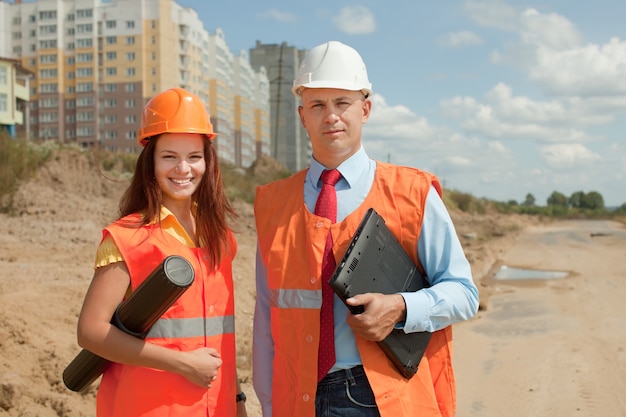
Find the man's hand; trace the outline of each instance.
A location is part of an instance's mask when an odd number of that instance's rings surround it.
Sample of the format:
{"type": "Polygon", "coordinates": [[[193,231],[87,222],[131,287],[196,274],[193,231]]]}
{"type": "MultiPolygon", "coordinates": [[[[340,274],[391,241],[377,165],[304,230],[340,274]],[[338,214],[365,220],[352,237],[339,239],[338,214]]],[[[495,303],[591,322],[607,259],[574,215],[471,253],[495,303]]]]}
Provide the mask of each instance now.
{"type": "Polygon", "coordinates": [[[364,309],[363,313],[355,315],[348,313],[346,321],[355,333],[367,340],[376,341],[381,341],[390,334],[396,324],[400,321],[404,320],[406,315],[406,306],[403,297],[398,294],[386,295],[378,293],[367,293],[354,296],[346,300],[346,303],[353,306],[363,305],[364,309]]]}

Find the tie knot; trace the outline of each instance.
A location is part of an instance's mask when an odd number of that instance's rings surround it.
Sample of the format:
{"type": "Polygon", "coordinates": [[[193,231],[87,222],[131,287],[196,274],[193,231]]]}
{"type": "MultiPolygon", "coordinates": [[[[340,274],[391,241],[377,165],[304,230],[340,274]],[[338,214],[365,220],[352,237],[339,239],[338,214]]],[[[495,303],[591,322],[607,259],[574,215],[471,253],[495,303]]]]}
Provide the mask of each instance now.
{"type": "Polygon", "coordinates": [[[335,186],[338,181],[342,177],[340,172],[336,169],[331,169],[333,170],[324,170],[321,175],[321,179],[323,184],[332,185],[330,186],[335,186]]]}

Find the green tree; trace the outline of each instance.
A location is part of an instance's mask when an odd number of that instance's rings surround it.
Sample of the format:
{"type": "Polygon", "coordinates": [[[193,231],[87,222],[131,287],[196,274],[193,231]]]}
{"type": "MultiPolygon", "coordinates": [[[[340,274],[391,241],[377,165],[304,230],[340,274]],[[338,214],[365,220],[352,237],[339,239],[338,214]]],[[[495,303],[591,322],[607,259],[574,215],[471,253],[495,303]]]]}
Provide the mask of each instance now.
{"type": "Polygon", "coordinates": [[[566,207],[568,206],[568,198],[563,194],[557,191],[553,191],[553,193],[551,194],[547,200],[547,205],[549,206],[566,207]]]}
{"type": "Polygon", "coordinates": [[[528,193],[525,198],[525,201],[521,204],[524,206],[526,206],[531,207],[535,205],[536,200],[534,196],[530,193],[528,193]]]}
{"type": "Polygon", "coordinates": [[[593,210],[603,210],[605,207],[603,197],[600,193],[596,191],[588,192],[584,197],[584,203],[582,208],[593,210]]]}
{"type": "Polygon", "coordinates": [[[585,195],[586,194],[582,191],[577,191],[572,194],[569,198],[569,203],[570,207],[577,208],[581,208],[585,195]]]}

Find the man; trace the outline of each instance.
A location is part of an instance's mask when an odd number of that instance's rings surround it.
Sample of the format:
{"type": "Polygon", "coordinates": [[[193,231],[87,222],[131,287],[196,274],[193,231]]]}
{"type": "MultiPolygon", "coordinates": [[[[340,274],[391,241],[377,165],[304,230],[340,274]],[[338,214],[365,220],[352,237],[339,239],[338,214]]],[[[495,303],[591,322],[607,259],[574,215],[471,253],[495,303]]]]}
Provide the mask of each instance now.
{"type": "Polygon", "coordinates": [[[451,360],[451,324],[475,316],[478,306],[478,293],[472,279],[470,265],[465,257],[451,220],[441,199],[441,187],[436,177],[418,169],[392,165],[369,159],[361,143],[362,128],[370,116],[372,92],[365,66],[359,54],[349,46],[333,41],[312,48],[301,64],[292,90],[302,101],[298,109],[301,121],[311,140],[312,154],[309,168],[290,177],[258,188],[255,203],[255,213],[258,237],[257,270],[257,301],[254,320],[253,381],[265,417],[348,416],[453,416],[455,412],[455,386],[451,360]],[[321,274],[326,267],[325,249],[328,241],[336,259],[340,259],[365,212],[371,206],[382,215],[387,225],[416,263],[425,271],[431,286],[413,293],[391,294],[361,294],[348,299],[348,303],[365,307],[362,314],[352,315],[337,296],[326,304],[322,295],[328,279],[321,274]],[[434,332],[417,372],[410,380],[402,377],[375,342],[385,338],[396,326],[406,332],[434,332]],[[317,199],[325,185],[319,181],[333,168],[341,174],[336,185],[336,219],[318,214],[317,199]],[[322,367],[328,355],[324,349],[334,342],[330,370],[322,367]],[[321,330],[329,307],[334,321],[329,330],[321,330]]]}

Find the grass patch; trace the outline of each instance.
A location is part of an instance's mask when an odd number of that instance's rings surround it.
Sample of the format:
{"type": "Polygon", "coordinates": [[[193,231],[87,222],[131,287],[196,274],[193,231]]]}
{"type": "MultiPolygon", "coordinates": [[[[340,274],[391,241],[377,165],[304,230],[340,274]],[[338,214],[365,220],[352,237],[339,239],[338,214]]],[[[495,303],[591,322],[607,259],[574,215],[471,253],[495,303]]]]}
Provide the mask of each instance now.
{"type": "Polygon", "coordinates": [[[10,212],[12,207],[15,194],[21,184],[33,176],[52,153],[53,148],[50,144],[27,141],[22,138],[12,138],[6,133],[2,132],[0,135],[0,212],[10,212]]]}

